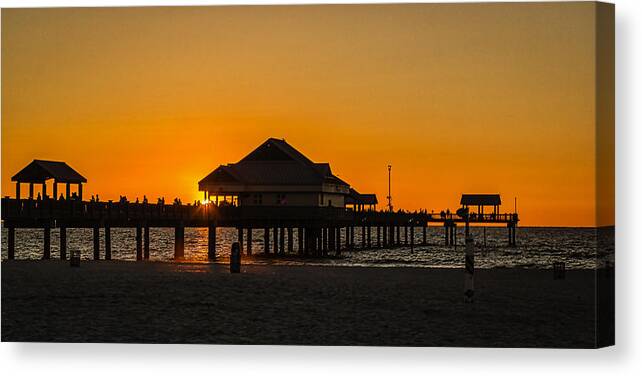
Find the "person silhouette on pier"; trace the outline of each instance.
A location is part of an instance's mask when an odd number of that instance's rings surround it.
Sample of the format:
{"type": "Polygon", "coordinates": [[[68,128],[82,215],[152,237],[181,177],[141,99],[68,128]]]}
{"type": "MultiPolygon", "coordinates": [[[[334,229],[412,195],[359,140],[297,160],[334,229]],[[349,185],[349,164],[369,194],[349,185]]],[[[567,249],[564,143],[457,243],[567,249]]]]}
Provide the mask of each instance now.
{"type": "Polygon", "coordinates": [[[37,201],[41,201],[41,195],[39,192],[37,196],[37,201]]]}
{"type": "Polygon", "coordinates": [[[147,204],[148,203],[148,199],[147,199],[146,195],[144,195],[143,200],[143,204],[147,204]]]}

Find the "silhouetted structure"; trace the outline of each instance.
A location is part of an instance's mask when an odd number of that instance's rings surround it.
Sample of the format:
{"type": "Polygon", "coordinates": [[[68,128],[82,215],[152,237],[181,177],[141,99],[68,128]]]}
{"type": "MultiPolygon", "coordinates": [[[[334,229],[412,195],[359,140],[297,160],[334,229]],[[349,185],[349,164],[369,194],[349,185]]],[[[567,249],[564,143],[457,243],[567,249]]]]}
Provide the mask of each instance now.
{"type": "MultiPolygon", "coordinates": [[[[499,194],[462,194],[460,202],[463,208],[477,207],[476,213],[471,210],[469,215],[472,220],[482,221],[487,220],[494,221],[499,214],[499,207],[501,204],[501,198],[499,194]],[[493,209],[492,213],[484,213],[484,207],[491,206],[493,209]]],[[[507,221],[509,245],[514,247],[516,244],[516,229],[518,221],[516,213],[514,213],[515,219],[507,221]]],[[[485,231],[484,233],[484,239],[485,237],[485,231]]]]}
{"type": "Polygon", "coordinates": [[[64,162],[40,160],[34,160],[10,179],[16,182],[16,198],[21,199],[20,188],[21,183],[29,183],[29,199],[33,199],[34,191],[34,184],[42,184],[42,199],[47,198],[46,183],[49,179],[54,179],[53,186],[53,198],[58,200],[57,189],[58,184],[66,184],[66,199],[71,199],[70,184],[77,184],[78,188],[78,199],[82,201],[82,184],[88,182],[85,178],[64,162]]]}
{"type": "MultiPolygon", "coordinates": [[[[318,257],[339,253],[344,249],[354,249],[359,242],[355,240],[355,227],[361,227],[360,248],[387,248],[404,245],[414,246],[416,227],[423,229],[423,245],[427,244],[427,227],[429,223],[444,224],[446,245],[456,245],[456,223],[507,223],[509,230],[509,245],[515,245],[515,230],[518,220],[517,213],[497,213],[499,198],[462,198],[462,205],[491,203],[497,207],[492,214],[479,214],[464,218],[447,210],[440,213],[363,210],[366,204],[372,208],[378,203],[375,195],[359,193],[332,173],[328,164],[312,162],[282,140],[270,139],[238,163],[219,167],[198,184],[207,197],[234,196],[237,205],[222,204],[184,205],[177,199],[172,205],[166,205],[163,199],[152,205],[147,200],[130,202],[123,197],[117,202],[66,200],[3,198],[1,212],[7,231],[8,259],[15,258],[15,228],[42,228],[44,233],[43,259],[50,259],[50,228],[60,228],[60,258],[67,259],[67,228],[93,228],[94,259],[100,259],[100,229],[104,228],[104,259],[111,260],[111,227],[136,228],[136,260],[149,259],[149,227],[170,227],[175,229],[174,255],[177,260],[184,257],[185,227],[208,227],[208,258],[216,259],[216,227],[237,228],[239,246],[251,255],[253,232],[262,229],[264,253],[279,255],[294,252],[294,234],[296,229],[299,255],[318,257]],[[346,203],[358,208],[346,210],[346,203]]],[[[35,161],[13,177],[19,189],[20,182],[43,183],[52,178],[58,183],[79,183],[79,193],[86,179],[62,162],[35,161]]]]}
{"type": "Polygon", "coordinates": [[[499,194],[462,194],[461,198],[460,203],[464,208],[468,208],[477,206],[477,213],[484,214],[484,206],[491,206],[493,209],[493,213],[497,214],[499,211],[499,207],[501,204],[501,199],[499,194]]]}
{"type": "Polygon", "coordinates": [[[345,198],[349,193],[349,185],[333,174],[328,163],[314,163],[284,140],[270,138],[237,163],[221,165],[199,182],[199,190],[204,192],[205,199],[218,204],[221,197],[224,202],[240,206],[313,206],[345,207],[345,198]]]}
{"type": "Polygon", "coordinates": [[[376,206],[378,202],[376,194],[362,194],[350,187],[349,195],[345,199],[345,206],[351,208],[356,211],[362,211],[366,209],[369,210],[376,210],[376,206]]]}

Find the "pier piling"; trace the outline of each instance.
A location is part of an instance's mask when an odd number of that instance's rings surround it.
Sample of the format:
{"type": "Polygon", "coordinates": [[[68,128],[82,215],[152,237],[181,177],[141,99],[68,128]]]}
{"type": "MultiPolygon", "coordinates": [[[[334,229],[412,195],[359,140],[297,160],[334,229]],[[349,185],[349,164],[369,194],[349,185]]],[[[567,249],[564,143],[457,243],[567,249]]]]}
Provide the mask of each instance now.
{"type": "MultiPolygon", "coordinates": [[[[8,247],[8,259],[10,260],[14,260],[15,258],[15,227],[9,225],[8,230],[8,241],[7,239],[8,247]]],[[[16,190],[19,192],[18,190],[19,188],[16,190]]]]}
{"type": "Polygon", "coordinates": [[[98,260],[100,259],[99,250],[99,227],[94,225],[93,230],[93,256],[94,260],[98,260]]]}
{"type": "Polygon", "coordinates": [[[109,225],[105,225],[104,229],[105,233],[105,260],[111,260],[111,234],[110,227],[109,225]]]}
{"type": "Polygon", "coordinates": [[[401,246],[401,226],[397,225],[397,247],[401,246]]]}
{"type": "Polygon", "coordinates": [[[410,229],[410,244],[411,252],[415,251],[414,250],[414,226],[411,226],[410,229]]]}
{"type": "Polygon", "coordinates": [[[143,238],[143,259],[145,260],[149,260],[150,256],[150,230],[149,226],[145,225],[144,227],[143,238]]]}
{"type": "MultiPolygon", "coordinates": [[[[143,258],[142,249],[142,229],[141,225],[137,225],[136,228],[136,260],[140,262],[143,258]]],[[[94,235],[94,239],[98,238],[94,235]]],[[[96,252],[96,250],[93,251],[96,252]]]]}
{"type": "Polygon", "coordinates": [[[174,258],[175,260],[179,260],[184,258],[184,225],[180,225],[175,227],[175,237],[174,258]]]}
{"type": "Polygon", "coordinates": [[[273,241],[274,245],[273,250],[273,252],[276,256],[279,252],[279,238],[278,227],[274,227],[273,230],[273,236],[274,240],[273,241]]]}
{"type": "Polygon", "coordinates": [[[44,242],[43,259],[45,260],[49,260],[50,258],[51,249],[50,236],[50,226],[47,224],[44,228],[44,242]]]}
{"type": "Polygon", "coordinates": [[[367,232],[366,236],[367,240],[367,248],[370,249],[371,247],[371,226],[367,226],[367,232]]]}
{"type": "Polygon", "coordinates": [[[237,230],[237,240],[241,251],[241,253],[244,247],[244,231],[242,227],[238,227],[237,230]]]}
{"type": "Polygon", "coordinates": [[[281,226],[280,225],[279,232],[279,254],[285,254],[285,228],[281,226]]]}
{"type": "Polygon", "coordinates": [[[216,225],[211,223],[208,227],[208,260],[215,260],[216,258],[216,225]]]}
{"type": "Polygon", "coordinates": [[[264,227],[264,254],[266,254],[266,255],[270,253],[270,229],[266,227],[265,229],[264,227]]]}
{"type": "Polygon", "coordinates": [[[59,236],[60,244],[60,259],[62,260],[66,260],[67,256],[67,239],[66,241],[67,235],[67,231],[65,226],[60,226],[60,238],[59,236]]]}
{"type": "Polygon", "coordinates": [[[252,232],[253,232],[251,227],[250,226],[247,230],[247,255],[252,255],[252,239],[253,235],[252,232]]]}

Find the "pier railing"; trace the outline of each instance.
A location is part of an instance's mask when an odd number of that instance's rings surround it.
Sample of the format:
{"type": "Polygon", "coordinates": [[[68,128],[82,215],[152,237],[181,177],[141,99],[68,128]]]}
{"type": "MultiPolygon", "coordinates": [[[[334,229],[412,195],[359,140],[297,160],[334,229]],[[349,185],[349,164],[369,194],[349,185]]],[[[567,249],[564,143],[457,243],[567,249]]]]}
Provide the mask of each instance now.
{"type": "Polygon", "coordinates": [[[324,207],[263,206],[257,207],[217,206],[213,204],[201,205],[162,204],[121,202],[97,202],[73,200],[39,200],[2,198],[2,219],[24,227],[34,226],[38,227],[47,222],[60,222],[79,227],[91,227],[98,223],[108,222],[113,226],[131,226],[137,223],[143,222],[149,225],[163,227],[173,227],[179,222],[185,226],[206,226],[213,221],[222,226],[256,222],[298,222],[333,221],[342,222],[354,220],[354,213],[343,208],[324,207]]]}
{"type": "MultiPolygon", "coordinates": [[[[108,223],[115,227],[120,226],[126,227],[133,226],[142,222],[149,226],[172,227],[178,223],[187,227],[199,227],[214,223],[220,226],[250,226],[269,223],[296,224],[334,223],[339,226],[349,223],[355,225],[363,224],[376,225],[394,224],[398,225],[423,226],[429,223],[442,223],[447,224],[462,223],[466,220],[450,212],[434,213],[419,212],[357,211],[349,209],[332,207],[261,206],[195,205],[118,202],[98,202],[74,200],[45,200],[2,198],[2,219],[21,227],[38,227],[60,223],[76,227],[93,227],[99,224],[108,223]]],[[[469,217],[470,223],[502,223],[515,224],[519,221],[516,213],[500,213],[480,214],[472,213],[469,217]]]]}

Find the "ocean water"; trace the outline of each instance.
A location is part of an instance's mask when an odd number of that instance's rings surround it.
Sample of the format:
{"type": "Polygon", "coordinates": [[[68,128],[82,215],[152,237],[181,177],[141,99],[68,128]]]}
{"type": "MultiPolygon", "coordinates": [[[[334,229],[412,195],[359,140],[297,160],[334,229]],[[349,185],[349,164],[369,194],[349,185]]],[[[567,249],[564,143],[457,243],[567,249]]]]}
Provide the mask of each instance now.
{"type": "MultiPolygon", "coordinates": [[[[503,227],[486,227],[486,245],[484,246],[482,227],[474,227],[470,229],[476,243],[475,262],[477,268],[517,267],[532,268],[551,268],[553,262],[564,261],[567,269],[584,269],[598,266],[598,259],[613,261],[614,249],[598,249],[596,242],[596,228],[561,228],[525,227],[517,229],[517,247],[507,247],[507,229],[503,227]]],[[[360,228],[355,228],[355,240],[357,249],[353,251],[343,251],[341,255],[321,259],[297,257],[297,231],[294,231],[294,253],[279,257],[263,256],[263,230],[253,230],[253,256],[244,258],[243,263],[266,264],[292,264],[390,267],[397,266],[426,267],[462,267],[464,260],[464,237],[463,228],[458,228],[457,246],[444,246],[444,231],[442,227],[428,227],[427,245],[420,245],[424,237],[420,228],[415,230],[415,247],[411,250],[409,246],[387,249],[360,250],[362,236],[360,228]]],[[[34,229],[16,229],[16,259],[41,259],[43,252],[43,231],[34,229]]],[[[174,229],[150,228],[150,260],[163,261],[173,261],[174,247],[174,229]]],[[[207,248],[208,236],[206,228],[185,228],[185,261],[207,262],[207,248]]],[[[136,260],[135,229],[112,228],[112,260],[136,260]]],[[[68,255],[71,250],[80,250],[82,259],[93,259],[93,229],[67,229],[68,255]]],[[[237,230],[229,228],[217,228],[217,262],[227,263],[232,242],[236,241],[237,230]]],[[[51,229],[51,259],[59,259],[59,230],[51,229]]],[[[1,256],[4,261],[7,257],[7,230],[2,228],[1,256]]],[[[104,258],[104,233],[100,229],[100,245],[101,259],[104,258]]],[[[371,233],[371,244],[376,245],[376,228],[371,233]]],[[[404,231],[402,227],[400,239],[404,240],[404,231]]],[[[342,232],[342,245],[346,239],[342,232]]]]}

